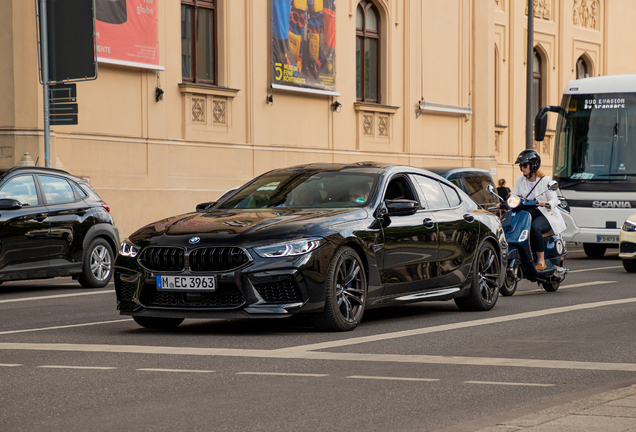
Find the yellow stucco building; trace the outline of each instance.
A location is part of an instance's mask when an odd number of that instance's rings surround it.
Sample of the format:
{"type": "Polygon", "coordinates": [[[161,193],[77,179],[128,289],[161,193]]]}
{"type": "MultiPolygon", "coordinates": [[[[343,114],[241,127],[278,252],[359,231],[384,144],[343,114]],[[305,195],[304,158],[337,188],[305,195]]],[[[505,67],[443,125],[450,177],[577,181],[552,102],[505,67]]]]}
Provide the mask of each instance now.
{"type": "MultiPolygon", "coordinates": [[[[79,125],[51,127],[52,166],[58,161],[72,174],[86,177],[110,207],[123,237],[143,224],[174,214],[192,211],[197,203],[211,200],[259,174],[278,167],[313,162],[350,162],[371,160],[419,166],[472,166],[490,169],[495,179],[505,177],[510,185],[517,175],[513,162],[525,145],[527,0],[292,0],[291,12],[332,8],[335,37],[332,51],[335,82],[331,92],[290,91],[271,87],[276,69],[272,67],[273,0],[141,0],[156,13],[158,67],[150,68],[100,62],[97,80],[78,83],[79,125]],[[157,99],[157,87],[164,93],[157,99]]],[[[534,77],[535,105],[559,104],[564,85],[574,77],[636,73],[636,6],[633,0],[534,0],[534,77]]],[[[44,158],[42,86],[38,82],[38,55],[34,0],[0,0],[0,168],[15,166],[27,151],[42,166],[44,158]]],[[[548,131],[547,139],[537,147],[549,172],[552,154],[553,132],[548,131]]],[[[312,46],[305,53],[305,63],[312,59],[312,46]]]]}

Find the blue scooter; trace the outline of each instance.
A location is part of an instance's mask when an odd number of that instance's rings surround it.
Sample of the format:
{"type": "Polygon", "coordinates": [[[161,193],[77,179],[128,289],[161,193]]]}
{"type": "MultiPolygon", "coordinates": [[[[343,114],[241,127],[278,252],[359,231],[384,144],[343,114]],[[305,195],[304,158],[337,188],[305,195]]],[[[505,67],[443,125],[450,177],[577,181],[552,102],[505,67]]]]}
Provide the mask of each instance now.
{"type": "MultiPolygon", "coordinates": [[[[490,193],[498,197],[502,203],[501,207],[510,209],[503,216],[501,222],[508,245],[508,263],[503,285],[500,289],[500,293],[504,296],[512,296],[517,289],[518,281],[525,278],[532,282],[537,282],[548,292],[556,292],[569,269],[563,268],[563,262],[567,252],[566,244],[560,235],[555,235],[551,230],[543,235],[546,242],[545,255],[546,270],[537,271],[535,267],[537,260],[530,247],[530,231],[532,220],[532,216],[527,210],[541,206],[537,200],[530,200],[517,196],[511,196],[505,202],[495,191],[493,186],[489,184],[488,189],[490,193]]],[[[555,180],[548,183],[548,189],[537,196],[538,197],[550,190],[558,190],[558,184],[555,180]]]]}

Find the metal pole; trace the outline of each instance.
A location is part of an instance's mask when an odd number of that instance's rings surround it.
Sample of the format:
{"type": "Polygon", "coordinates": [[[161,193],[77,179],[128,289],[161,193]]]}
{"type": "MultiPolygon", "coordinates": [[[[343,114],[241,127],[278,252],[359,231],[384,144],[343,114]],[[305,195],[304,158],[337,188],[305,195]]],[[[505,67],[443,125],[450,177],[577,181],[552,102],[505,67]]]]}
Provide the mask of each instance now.
{"type": "Polygon", "coordinates": [[[528,21],[527,25],[528,29],[527,34],[527,60],[526,64],[527,68],[526,70],[527,74],[526,97],[526,149],[533,149],[533,136],[532,101],[533,62],[533,34],[534,12],[534,0],[528,0],[528,21]]]}
{"type": "Polygon", "coordinates": [[[45,163],[45,167],[50,167],[50,118],[49,95],[49,70],[48,45],[47,0],[40,0],[40,23],[41,45],[42,67],[43,94],[44,116],[44,141],[45,163]]]}

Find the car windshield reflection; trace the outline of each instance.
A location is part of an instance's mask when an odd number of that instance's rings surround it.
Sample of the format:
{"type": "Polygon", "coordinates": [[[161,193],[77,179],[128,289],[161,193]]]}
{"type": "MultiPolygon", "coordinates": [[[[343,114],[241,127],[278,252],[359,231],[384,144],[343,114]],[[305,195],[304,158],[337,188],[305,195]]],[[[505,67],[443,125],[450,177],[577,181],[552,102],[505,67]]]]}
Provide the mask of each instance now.
{"type": "Polygon", "coordinates": [[[223,209],[255,209],[278,208],[331,208],[362,207],[367,205],[371,193],[375,186],[377,175],[371,174],[332,172],[313,172],[277,173],[263,176],[226,200],[217,207],[223,209]]]}

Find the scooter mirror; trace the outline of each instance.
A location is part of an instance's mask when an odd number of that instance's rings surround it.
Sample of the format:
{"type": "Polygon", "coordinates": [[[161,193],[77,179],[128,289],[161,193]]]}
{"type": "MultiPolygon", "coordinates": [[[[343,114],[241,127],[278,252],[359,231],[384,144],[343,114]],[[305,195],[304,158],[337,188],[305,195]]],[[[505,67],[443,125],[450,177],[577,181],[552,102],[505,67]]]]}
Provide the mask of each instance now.
{"type": "Polygon", "coordinates": [[[548,189],[552,191],[556,191],[559,187],[558,182],[554,180],[553,180],[548,183],[548,189]]]}
{"type": "Polygon", "coordinates": [[[492,185],[488,185],[487,190],[488,188],[489,193],[493,194],[494,192],[494,187],[492,185]]]}

